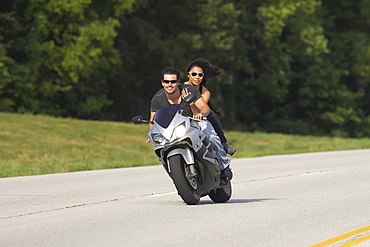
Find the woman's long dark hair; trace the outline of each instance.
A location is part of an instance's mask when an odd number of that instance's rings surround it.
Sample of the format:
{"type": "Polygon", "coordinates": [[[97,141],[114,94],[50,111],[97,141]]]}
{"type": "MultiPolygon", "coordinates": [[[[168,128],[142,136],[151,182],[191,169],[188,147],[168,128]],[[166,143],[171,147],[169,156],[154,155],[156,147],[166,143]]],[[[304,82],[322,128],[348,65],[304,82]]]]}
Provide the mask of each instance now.
{"type": "Polygon", "coordinates": [[[224,71],[220,68],[215,66],[209,62],[206,58],[202,57],[200,57],[191,62],[188,66],[185,72],[186,76],[190,70],[194,67],[198,67],[202,68],[205,75],[202,81],[201,85],[206,86],[207,80],[207,79],[212,80],[218,76],[219,76],[223,75],[224,71]]]}
{"type": "MultiPolygon", "coordinates": [[[[188,65],[186,70],[185,72],[186,76],[190,70],[194,67],[199,67],[203,69],[204,75],[203,79],[200,85],[202,86],[206,86],[207,84],[207,79],[212,80],[217,77],[223,75],[224,71],[220,68],[215,66],[209,62],[206,58],[202,57],[201,57],[194,60],[188,65]]],[[[223,116],[224,115],[224,111],[223,110],[212,105],[210,101],[209,100],[208,104],[211,109],[212,110],[219,115],[223,116]]]]}

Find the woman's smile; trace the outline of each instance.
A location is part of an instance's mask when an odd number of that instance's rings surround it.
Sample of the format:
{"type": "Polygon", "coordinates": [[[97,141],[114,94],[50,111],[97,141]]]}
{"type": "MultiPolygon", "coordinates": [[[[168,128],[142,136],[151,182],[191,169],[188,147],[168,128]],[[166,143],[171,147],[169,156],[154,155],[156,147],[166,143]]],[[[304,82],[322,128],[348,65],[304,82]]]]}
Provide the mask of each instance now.
{"type": "Polygon", "coordinates": [[[199,73],[203,73],[203,69],[199,67],[193,67],[188,73],[188,77],[190,82],[193,86],[197,87],[202,83],[203,79],[203,77],[201,77],[200,78],[199,73]],[[194,77],[191,73],[196,74],[194,77]]]}

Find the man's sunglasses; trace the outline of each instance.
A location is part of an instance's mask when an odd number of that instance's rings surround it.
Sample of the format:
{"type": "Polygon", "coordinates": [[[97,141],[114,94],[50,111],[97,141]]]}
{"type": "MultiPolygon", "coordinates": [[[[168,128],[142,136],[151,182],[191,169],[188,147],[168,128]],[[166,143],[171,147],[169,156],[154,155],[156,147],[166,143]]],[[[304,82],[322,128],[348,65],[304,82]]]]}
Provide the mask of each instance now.
{"type": "Polygon", "coordinates": [[[193,72],[189,73],[191,72],[187,73],[194,77],[198,75],[199,77],[203,77],[204,75],[205,74],[203,72],[199,72],[201,73],[193,72]]]}
{"type": "Polygon", "coordinates": [[[167,84],[171,83],[174,84],[178,82],[178,80],[163,80],[164,83],[167,84]]]}

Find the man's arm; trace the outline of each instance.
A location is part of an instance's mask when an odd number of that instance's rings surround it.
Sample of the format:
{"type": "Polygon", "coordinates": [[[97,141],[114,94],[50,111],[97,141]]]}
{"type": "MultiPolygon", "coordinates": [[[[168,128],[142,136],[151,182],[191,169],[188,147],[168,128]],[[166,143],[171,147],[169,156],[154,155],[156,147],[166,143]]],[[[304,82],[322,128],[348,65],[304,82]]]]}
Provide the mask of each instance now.
{"type": "MultiPolygon", "coordinates": [[[[150,112],[150,121],[153,121],[155,113],[156,112],[150,112]]],[[[149,126],[149,131],[151,129],[153,125],[150,123],[149,122],[148,128],[149,126]]]]}
{"type": "Polygon", "coordinates": [[[200,120],[204,117],[208,116],[210,112],[210,108],[209,107],[202,97],[201,97],[195,102],[195,106],[199,109],[199,113],[194,114],[193,118],[200,119],[200,120]]]}
{"type": "MultiPolygon", "coordinates": [[[[211,94],[210,91],[209,91],[204,87],[203,86],[204,90],[203,88],[204,94],[203,92],[202,97],[205,103],[208,105],[208,103],[210,99],[211,94]],[[204,91],[205,90],[207,91],[204,91]]],[[[190,106],[193,113],[198,113],[199,111],[199,110],[195,105],[193,102],[190,106]]]]}

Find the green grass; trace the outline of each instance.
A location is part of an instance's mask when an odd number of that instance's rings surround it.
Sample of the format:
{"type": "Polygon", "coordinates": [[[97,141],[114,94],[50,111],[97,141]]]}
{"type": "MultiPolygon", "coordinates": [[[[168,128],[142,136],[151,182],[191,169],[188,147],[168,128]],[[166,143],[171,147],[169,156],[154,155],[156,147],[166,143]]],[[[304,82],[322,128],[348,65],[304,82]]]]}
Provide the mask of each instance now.
{"type": "MultiPolygon", "coordinates": [[[[0,177],[7,177],[91,170],[139,166],[160,164],[154,153],[151,144],[146,143],[148,126],[144,124],[136,126],[129,123],[124,123],[101,121],[88,121],[41,116],[0,113],[0,177]]],[[[354,139],[286,135],[280,134],[254,133],[234,132],[225,132],[230,144],[238,149],[233,157],[237,158],[284,154],[338,150],[361,149],[370,148],[370,138],[354,139]]]]}

